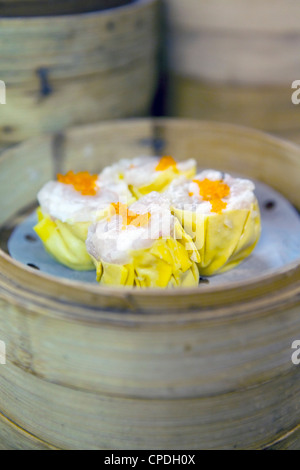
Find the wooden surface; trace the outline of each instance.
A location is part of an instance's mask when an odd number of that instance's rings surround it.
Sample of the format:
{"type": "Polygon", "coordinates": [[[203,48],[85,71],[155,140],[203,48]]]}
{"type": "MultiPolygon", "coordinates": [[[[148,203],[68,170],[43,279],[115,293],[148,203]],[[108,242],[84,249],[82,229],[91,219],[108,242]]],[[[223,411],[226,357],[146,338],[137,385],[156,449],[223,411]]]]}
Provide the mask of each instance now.
{"type": "MultiPolygon", "coordinates": [[[[167,291],[141,291],[103,288],[54,278],[19,264],[1,250],[0,255],[0,338],[7,344],[7,366],[1,366],[0,435],[6,447],[42,446],[66,449],[212,449],[258,449],[279,446],[299,448],[299,369],[291,363],[291,344],[300,334],[300,260],[266,276],[260,276],[251,283],[238,283],[225,290],[204,285],[194,289],[167,291]]],[[[201,166],[209,166],[259,179],[278,190],[300,210],[299,180],[300,168],[300,148],[246,128],[206,122],[162,120],[130,120],[71,129],[62,135],[36,138],[4,153],[0,158],[0,197],[7,201],[0,214],[2,240],[11,224],[20,219],[23,210],[34,202],[37,190],[58,171],[87,169],[95,171],[120,158],[157,153],[170,154],[176,159],[195,158],[201,166]]]]}
{"type": "Polygon", "coordinates": [[[81,124],[116,118],[147,115],[150,111],[157,84],[158,8],[158,0],[138,0],[126,6],[88,14],[65,16],[26,18],[0,18],[1,66],[1,78],[6,84],[7,105],[1,107],[0,124],[0,145],[11,144],[45,132],[56,132],[75,124],[81,124]]]}

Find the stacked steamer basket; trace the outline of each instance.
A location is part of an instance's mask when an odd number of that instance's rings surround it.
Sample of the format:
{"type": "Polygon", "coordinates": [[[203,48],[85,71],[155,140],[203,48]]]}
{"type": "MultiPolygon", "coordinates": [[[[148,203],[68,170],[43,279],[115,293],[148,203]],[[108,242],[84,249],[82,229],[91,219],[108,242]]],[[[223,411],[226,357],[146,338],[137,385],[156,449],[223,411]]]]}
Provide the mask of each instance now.
{"type": "MultiPolygon", "coordinates": [[[[81,170],[87,146],[93,149],[85,163],[90,171],[95,171],[122,158],[153,154],[172,155],[178,160],[193,157],[201,168],[209,166],[260,180],[278,190],[300,210],[299,182],[300,148],[258,132],[229,125],[166,120],[134,120],[125,122],[105,123],[71,129],[64,133],[58,161],[56,151],[56,137],[39,137],[6,151],[0,161],[0,199],[7,201],[0,214],[1,234],[0,271],[0,339],[6,343],[6,365],[1,365],[0,448],[37,449],[254,449],[277,448],[293,449],[300,448],[299,369],[291,360],[293,342],[300,339],[300,252],[294,261],[264,274],[259,271],[250,281],[233,282],[225,287],[202,284],[197,288],[165,290],[112,289],[48,275],[12,259],[6,250],[6,239],[9,232],[36,200],[36,193],[53,175],[54,171],[81,170]]],[[[289,244],[288,236],[282,243],[289,244]]]]}
{"type": "Polygon", "coordinates": [[[167,53],[169,57],[170,86],[168,100],[168,112],[175,116],[210,119],[241,124],[265,130],[300,142],[299,107],[292,104],[292,83],[300,78],[300,70],[298,56],[300,45],[300,29],[298,20],[300,12],[300,3],[294,0],[282,1],[256,0],[249,2],[245,0],[213,0],[208,2],[204,0],[165,0],[167,28],[167,53]]]}
{"type": "Polygon", "coordinates": [[[0,123],[0,146],[7,146],[45,132],[57,132],[74,124],[80,124],[115,118],[147,115],[150,111],[157,84],[157,61],[158,31],[157,26],[158,0],[126,0],[79,2],[64,1],[58,2],[43,1],[43,2],[32,1],[26,2],[9,1],[1,3],[3,15],[0,20],[1,65],[0,78],[6,85],[6,106],[1,106],[0,123]],[[85,12],[94,6],[98,11],[85,12]],[[27,16],[19,16],[27,10],[27,16]]]}
{"type": "Polygon", "coordinates": [[[31,0],[5,0],[0,2],[0,12],[1,16],[37,16],[69,14],[80,13],[113,8],[131,3],[134,0],[84,0],[86,1],[78,0],[31,0]]]}

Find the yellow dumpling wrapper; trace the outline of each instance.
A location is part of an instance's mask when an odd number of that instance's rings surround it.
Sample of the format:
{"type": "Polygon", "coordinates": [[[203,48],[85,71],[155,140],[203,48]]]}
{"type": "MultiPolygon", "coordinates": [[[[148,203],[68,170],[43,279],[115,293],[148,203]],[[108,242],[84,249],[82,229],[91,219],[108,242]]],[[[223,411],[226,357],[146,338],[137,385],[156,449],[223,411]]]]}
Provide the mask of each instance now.
{"type": "MultiPolygon", "coordinates": [[[[93,261],[87,251],[85,242],[88,234],[88,229],[92,222],[75,222],[77,223],[62,222],[56,219],[54,220],[48,215],[43,213],[40,207],[37,211],[38,222],[34,228],[35,231],[42,241],[47,252],[55,258],[60,263],[74,270],[81,271],[85,271],[94,270],[95,268],[93,261]]],[[[107,216],[107,209],[99,214],[99,220],[107,216]]]]}
{"type": "Polygon", "coordinates": [[[198,257],[197,264],[200,275],[210,276],[219,273],[225,272],[235,267],[252,253],[260,237],[261,231],[261,222],[259,205],[257,201],[251,205],[249,210],[243,209],[239,210],[225,211],[219,214],[215,213],[205,214],[173,208],[172,211],[179,221],[185,231],[191,238],[196,248],[198,257]]]}
{"type": "Polygon", "coordinates": [[[158,239],[149,249],[133,250],[130,253],[130,263],[123,265],[109,263],[102,261],[98,261],[93,258],[97,271],[97,280],[101,285],[112,286],[120,286],[144,288],[149,288],[188,287],[197,286],[199,282],[199,275],[196,263],[190,259],[189,255],[184,245],[179,241],[171,238],[169,239],[158,239]]]}
{"type": "Polygon", "coordinates": [[[133,185],[129,185],[129,188],[135,198],[139,199],[144,196],[152,192],[161,192],[165,191],[172,181],[180,176],[184,176],[187,178],[193,178],[196,174],[196,166],[186,171],[179,171],[176,165],[169,167],[162,171],[157,171],[155,178],[152,182],[146,185],[138,187],[133,185]]]}

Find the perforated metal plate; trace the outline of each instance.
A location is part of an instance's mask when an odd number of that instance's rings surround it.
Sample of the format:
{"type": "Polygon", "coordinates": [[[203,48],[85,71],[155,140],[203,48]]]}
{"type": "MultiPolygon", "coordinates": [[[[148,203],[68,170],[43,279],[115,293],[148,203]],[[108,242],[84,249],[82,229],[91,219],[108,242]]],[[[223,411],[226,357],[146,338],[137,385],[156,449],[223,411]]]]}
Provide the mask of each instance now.
{"type": "MultiPolygon", "coordinates": [[[[253,254],[245,260],[236,268],[224,274],[214,276],[207,279],[201,279],[201,282],[207,283],[211,286],[224,286],[237,281],[256,279],[288,264],[300,258],[300,215],[288,201],[272,189],[260,182],[256,182],[256,194],[260,205],[262,218],[262,234],[259,242],[253,254]]],[[[32,214],[13,231],[8,243],[8,249],[11,256],[20,262],[51,275],[78,281],[96,284],[94,271],[86,272],[76,272],[61,265],[51,258],[45,251],[41,242],[33,230],[36,220],[36,215],[32,214]]]]}

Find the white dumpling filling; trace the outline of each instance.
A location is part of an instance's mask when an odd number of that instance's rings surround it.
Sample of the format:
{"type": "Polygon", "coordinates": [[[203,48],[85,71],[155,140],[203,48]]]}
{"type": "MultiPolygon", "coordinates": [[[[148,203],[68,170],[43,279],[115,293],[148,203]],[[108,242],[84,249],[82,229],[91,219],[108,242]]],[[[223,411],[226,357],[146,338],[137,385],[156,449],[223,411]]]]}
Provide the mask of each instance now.
{"type": "Polygon", "coordinates": [[[74,189],[72,185],[62,183],[54,181],[50,181],[41,189],[37,196],[38,201],[43,212],[49,215],[54,219],[57,219],[63,222],[92,222],[96,220],[99,211],[104,210],[110,203],[117,202],[128,203],[129,194],[127,186],[124,182],[120,181],[116,182],[98,182],[99,186],[99,190],[95,196],[84,196],[79,192],[74,189]]]}
{"type": "MultiPolygon", "coordinates": [[[[139,157],[132,159],[123,159],[116,163],[104,169],[100,175],[100,181],[110,180],[115,181],[121,178],[125,180],[127,184],[137,187],[140,187],[151,184],[156,178],[159,172],[156,169],[162,157],[150,156],[145,156],[143,157],[139,157]]],[[[192,159],[186,161],[177,163],[177,168],[179,172],[184,172],[193,169],[196,165],[196,161],[192,159]]]]}
{"type": "Polygon", "coordinates": [[[101,260],[105,262],[124,265],[130,262],[130,254],[131,250],[147,249],[151,247],[156,239],[173,237],[175,220],[169,209],[169,202],[158,193],[151,193],[132,205],[129,210],[137,214],[145,214],[150,213],[150,217],[146,225],[137,227],[133,225],[125,225],[122,216],[118,215],[113,215],[112,217],[94,224],[90,228],[86,244],[88,252],[97,260],[101,260]]]}
{"type": "MultiPolygon", "coordinates": [[[[256,200],[254,192],[255,186],[253,182],[247,179],[235,178],[228,174],[213,170],[204,170],[192,179],[202,181],[206,179],[213,181],[222,181],[229,186],[230,192],[228,196],[222,199],[227,204],[225,209],[221,212],[226,212],[234,210],[240,210],[244,209],[249,210],[251,206],[256,200]]],[[[164,192],[164,197],[168,199],[173,207],[183,210],[187,210],[204,214],[208,214],[212,213],[212,205],[209,201],[205,201],[200,194],[200,190],[198,184],[185,178],[184,176],[180,176],[171,183],[168,189],[164,192]]]]}

